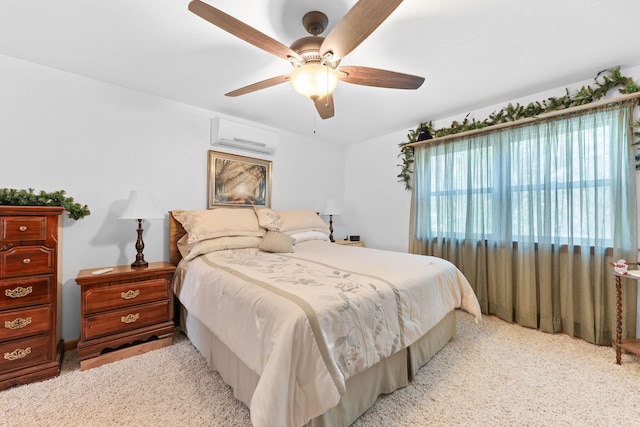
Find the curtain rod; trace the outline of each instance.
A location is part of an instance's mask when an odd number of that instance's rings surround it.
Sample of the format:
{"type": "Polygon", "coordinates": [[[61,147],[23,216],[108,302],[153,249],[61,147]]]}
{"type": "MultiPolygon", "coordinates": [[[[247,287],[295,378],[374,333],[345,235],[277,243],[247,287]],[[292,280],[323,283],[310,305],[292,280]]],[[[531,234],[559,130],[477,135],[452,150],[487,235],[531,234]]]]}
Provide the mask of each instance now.
{"type": "Polygon", "coordinates": [[[479,129],[475,129],[421,141],[410,143],[402,146],[405,147],[416,147],[436,143],[440,143],[452,139],[463,139],[464,137],[473,136],[487,132],[492,132],[501,129],[531,123],[558,116],[565,115],[597,108],[614,104],[623,103],[627,101],[640,98],[640,92],[636,92],[611,99],[607,99],[553,111],[535,116],[489,126],[479,129]]]}

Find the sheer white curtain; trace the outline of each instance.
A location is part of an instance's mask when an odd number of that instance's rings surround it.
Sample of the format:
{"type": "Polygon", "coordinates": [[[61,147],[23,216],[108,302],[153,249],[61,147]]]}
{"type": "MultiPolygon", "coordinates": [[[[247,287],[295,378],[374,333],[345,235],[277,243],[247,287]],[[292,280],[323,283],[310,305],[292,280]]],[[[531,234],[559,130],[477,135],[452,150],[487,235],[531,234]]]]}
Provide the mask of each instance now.
{"type": "MultiPolygon", "coordinates": [[[[634,158],[630,120],[632,107],[620,107],[593,111],[565,118],[483,134],[479,136],[416,149],[415,158],[410,249],[414,253],[438,256],[450,260],[460,268],[475,289],[484,312],[495,314],[504,319],[549,332],[563,331],[591,342],[608,345],[615,334],[615,290],[609,262],[621,258],[635,261],[637,253],[636,197],[634,158]]],[[[629,283],[623,295],[625,336],[635,336],[636,300],[636,283],[629,283]]]]}

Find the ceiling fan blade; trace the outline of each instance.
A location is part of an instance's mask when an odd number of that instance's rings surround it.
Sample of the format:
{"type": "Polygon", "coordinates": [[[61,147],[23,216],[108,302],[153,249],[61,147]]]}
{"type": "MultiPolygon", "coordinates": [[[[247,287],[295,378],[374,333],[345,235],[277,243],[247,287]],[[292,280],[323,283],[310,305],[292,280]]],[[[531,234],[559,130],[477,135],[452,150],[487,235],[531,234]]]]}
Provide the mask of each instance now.
{"type": "Polygon", "coordinates": [[[402,0],[359,0],[347,13],[339,23],[335,26],[322,43],[320,50],[321,57],[332,51],[331,63],[339,60],[345,56],[358,46],[363,41],[395,10],[402,0]]]}
{"type": "Polygon", "coordinates": [[[285,45],[268,36],[237,19],[199,0],[194,0],[189,3],[188,9],[195,14],[224,30],[237,37],[267,52],[287,60],[291,57],[301,61],[300,56],[294,51],[285,45]]]}
{"type": "Polygon", "coordinates": [[[332,94],[329,94],[325,96],[317,99],[314,102],[314,103],[319,114],[322,119],[326,119],[330,118],[334,116],[334,102],[332,94]]]}
{"type": "Polygon", "coordinates": [[[224,95],[226,96],[233,97],[242,95],[273,86],[289,81],[289,75],[283,75],[264,80],[244,87],[235,90],[224,95]]]}
{"type": "Polygon", "coordinates": [[[338,69],[341,76],[340,79],[345,82],[359,85],[398,89],[418,89],[423,83],[426,78],[402,73],[367,67],[353,66],[345,66],[338,69]],[[346,72],[346,76],[342,75],[346,72]]]}

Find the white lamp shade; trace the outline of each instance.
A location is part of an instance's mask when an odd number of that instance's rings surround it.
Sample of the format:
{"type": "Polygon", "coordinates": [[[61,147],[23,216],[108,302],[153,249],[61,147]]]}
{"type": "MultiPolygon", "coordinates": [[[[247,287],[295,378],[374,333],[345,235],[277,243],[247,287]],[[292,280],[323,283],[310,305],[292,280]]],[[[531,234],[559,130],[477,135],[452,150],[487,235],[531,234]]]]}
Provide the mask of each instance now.
{"type": "Polygon", "coordinates": [[[342,212],[336,200],[332,198],[328,198],[322,211],[322,215],[340,215],[343,213],[342,212]]]}
{"type": "Polygon", "coordinates": [[[120,219],[154,219],[163,218],[164,214],[157,208],[151,192],[144,190],[132,190],[129,195],[128,204],[120,216],[120,219]]]}

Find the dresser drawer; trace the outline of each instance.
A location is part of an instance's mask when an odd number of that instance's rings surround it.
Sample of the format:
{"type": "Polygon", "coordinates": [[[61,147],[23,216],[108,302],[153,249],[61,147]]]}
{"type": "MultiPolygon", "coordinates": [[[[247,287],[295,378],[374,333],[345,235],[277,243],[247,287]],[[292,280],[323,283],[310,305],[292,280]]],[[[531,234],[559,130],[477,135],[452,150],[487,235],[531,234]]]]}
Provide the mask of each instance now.
{"type": "Polygon", "coordinates": [[[0,252],[0,277],[5,277],[20,276],[52,273],[54,269],[55,250],[44,246],[16,246],[8,250],[0,252]]]}
{"type": "Polygon", "coordinates": [[[131,330],[164,322],[171,320],[171,304],[170,300],[129,307],[125,309],[87,316],[82,319],[84,336],[81,338],[84,340],[92,339],[97,337],[114,334],[131,330]]]}
{"type": "Polygon", "coordinates": [[[0,343],[0,372],[7,372],[47,362],[52,356],[50,352],[51,347],[50,343],[51,337],[47,335],[41,335],[33,337],[5,342],[0,343]]]}
{"type": "Polygon", "coordinates": [[[0,312],[0,336],[2,340],[14,339],[48,332],[51,328],[52,316],[51,306],[46,305],[27,309],[23,309],[4,311],[0,312]]]}
{"type": "Polygon", "coordinates": [[[23,241],[45,240],[47,228],[47,216],[8,216],[6,217],[0,217],[0,243],[8,241],[23,241]]]}
{"type": "Polygon", "coordinates": [[[24,306],[47,303],[52,301],[52,286],[53,276],[40,276],[38,277],[33,277],[0,281],[0,305],[3,309],[20,307],[24,306]]]}
{"type": "Polygon", "coordinates": [[[170,298],[169,289],[169,281],[165,279],[155,279],[144,281],[127,283],[120,285],[88,289],[82,296],[83,300],[82,303],[85,314],[92,314],[101,312],[155,301],[166,300],[170,298]]]}

